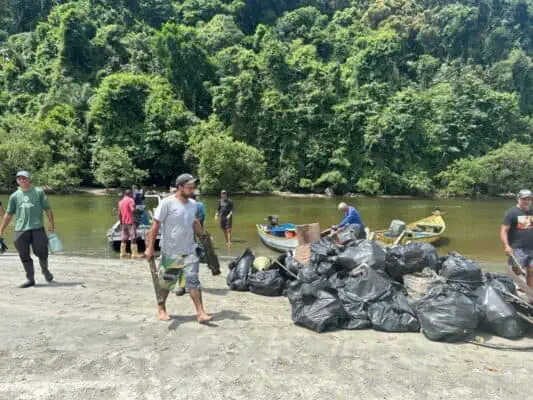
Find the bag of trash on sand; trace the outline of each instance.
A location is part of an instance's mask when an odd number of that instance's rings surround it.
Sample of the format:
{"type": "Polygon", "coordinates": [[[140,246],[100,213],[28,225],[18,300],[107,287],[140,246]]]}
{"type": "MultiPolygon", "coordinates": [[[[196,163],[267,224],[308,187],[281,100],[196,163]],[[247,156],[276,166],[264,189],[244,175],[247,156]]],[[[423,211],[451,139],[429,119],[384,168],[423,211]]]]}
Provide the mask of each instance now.
{"type": "Polygon", "coordinates": [[[504,274],[499,273],[483,272],[483,278],[484,282],[489,283],[496,289],[502,291],[506,291],[516,296],[517,292],[516,286],[513,280],[508,276],[504,274]]]}
{"type": "Polygon", "coordinates": [[[524,334],[522,327],[521,320],[517,314],[513,306],[507,303],[500,295],[493,285],[493,283],[486,283],[475,291],[479,304],[484,313],[484,318],[482,319],[480,327],[499,336],[509,339],[520,339],[524,334]]]}
{"type": "Polygon", "coordinates": [[[267,271],[260,271],[250,274],[248,278],[249,291],[260,295],[267,296],[279,296],[282,294],[284,287],[284,280],[280,274],[279,270],[269,270],[267,271]]]}
{"type": "Polygon", "coordinates": [[[420,301],[416,307],[416,313],[424,335],[430,340],[451,342],[455,341],[459,341],[473,334],[483,316],[483,312],[473,299],[461,292],[455,290],[446,285],[442,285],[432,289],[425,298],[420,301]]]}
{"type": "Polygon", "coordinates": [[[248,277],[255,257],[250,249],[246,249],[244,253],[233,261],[228,265],[229,271],[226,282],[228,286],[231,290],[244,291],[248,291],[248,277]]]}
{"type": "MultiPolygon", "coordinates": [[[[288,291],[287,295],[291,304],[292,312],[291,316],[294,323],[312,330],[318,332],[335,329],[340,327],[345,318],[344,310],[340,301],[334,292],[326,289],[320,289],[313,291],[309,291],[303,290],[306,284],[295,280],[291,285],[288,291]]],[[[321,280],[327,282],[327,280],[321,280]]]]}
{"type": "Polygon", "coordinates": [[[339,246],[334,243],[330,237],[324,237],[317,242],[311,243],[311,261],[314,265],[324,261],[328,260],[328,258],[337,254],[339,250],[339,246]]]}
{"type": "Polygon", "coordinates": [[[418,332],[420,329],[420,325],[414,311],[411,308],[408,303],[407,298],[402,292],[397,292],[389,299],[370,304],[368,311],[368,317],[371,323],[373,329],[389,332],[418,332]]]}
{"type": "Polygon", "coordinates": [[[447,279],[448,282],[457,283],[471,286],[474,288],[482,284],[482,272],[480,266],[472,260],[468,259],[456,252],[450,252],[443,263],[439,273],[442,276],[447,279]]]}
{"type": "Polygon", "coordinates": [[[434,269],[437,269],[437,265],[439,264],[439,259],[435,247],[427,243],[409,243],[405,245],[398,245],[391,248],[387,249],[387,271],[391,276],[396,277],[402,276],[406,274],[413,274],[421,271],[427,267],[434,269]]]}
{"type": "Polygon", "coordinates": [[[336,257],[334,259],[335,263],[347,269],[354,269],[364,264],[372,268],[379,269],[384,269],[386,264],[386,253],[376,242],[368,240],[362,240],[354,247],[348,247],[336,257]]]}

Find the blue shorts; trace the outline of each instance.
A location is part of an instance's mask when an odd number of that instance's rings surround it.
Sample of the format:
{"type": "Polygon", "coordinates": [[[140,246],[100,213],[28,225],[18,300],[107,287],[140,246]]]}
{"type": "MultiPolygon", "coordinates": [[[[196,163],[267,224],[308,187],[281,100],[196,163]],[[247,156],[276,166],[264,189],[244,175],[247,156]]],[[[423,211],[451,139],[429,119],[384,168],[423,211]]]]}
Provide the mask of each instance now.
{"type": "MultiPolygon", "coordinates": [[[[517,249],[513,249],[513,255],[517,262],[519,262],[521,267],[525,269],[532,268],[533,268],[533,250],[526,250],[518,248],[517,249]]],[[[513,258],[509,257],[509,265],[512,266],[514,265],[514,261],[513,258]]]]}

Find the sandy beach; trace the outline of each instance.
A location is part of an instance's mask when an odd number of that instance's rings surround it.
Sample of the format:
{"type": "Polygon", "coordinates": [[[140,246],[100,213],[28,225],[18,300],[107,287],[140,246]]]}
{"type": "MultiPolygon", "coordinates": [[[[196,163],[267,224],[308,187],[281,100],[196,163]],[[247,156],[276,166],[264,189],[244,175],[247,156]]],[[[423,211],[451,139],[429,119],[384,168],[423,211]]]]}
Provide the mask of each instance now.
{"type": "MultiPolygon", "coordinates": [[[[157,320],[149,270],[145,261],[51,257],[50,267],[58,283],[48,286],[37,273],[38,287],[23,290],[15,287],[23,281],[23,270],[15,254],[0,255],[0,399],[10,399],[267,399],[531,399],[532,353],[491,350],[467,344],[448,344],[431,342],[419,334],[395,334],[372,331],[340,331],[318,334],[293,325],[290,316],[290,304],[286,298],[265,298],[253,294],[228,291],[225,283],[226,265],[221,277],[211,277],[209,270],[202,266],[201,272],[206,309],[216,317],[210,327],[197,324],[189,297],[169,297],[168,308],[174,318],[169,324],[157,320]]],[[[515,342],[493,337],[489,342],[533,346],[531,337],[515,342]]]]}

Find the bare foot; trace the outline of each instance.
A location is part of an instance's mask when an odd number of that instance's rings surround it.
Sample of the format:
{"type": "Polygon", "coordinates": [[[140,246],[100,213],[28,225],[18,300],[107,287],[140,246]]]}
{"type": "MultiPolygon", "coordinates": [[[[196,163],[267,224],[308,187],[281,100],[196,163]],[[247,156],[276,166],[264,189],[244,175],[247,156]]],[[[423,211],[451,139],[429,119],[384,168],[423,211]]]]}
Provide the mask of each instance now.
{"type": "Polygon", "coordinates": [[[209,315],[205,313],[203,313],[197,317],[198,322],[201,324],[203,324],[209,322],[211,319],[212,321],[213,316],[209,315]]]}
{"type": "Polygon", "coordinates": [[[169,321],[170,319],[170,318],[166,311],[166,308],[160,306],[158,310],[159,318],[159,320],[164,321],[169,321]]]}

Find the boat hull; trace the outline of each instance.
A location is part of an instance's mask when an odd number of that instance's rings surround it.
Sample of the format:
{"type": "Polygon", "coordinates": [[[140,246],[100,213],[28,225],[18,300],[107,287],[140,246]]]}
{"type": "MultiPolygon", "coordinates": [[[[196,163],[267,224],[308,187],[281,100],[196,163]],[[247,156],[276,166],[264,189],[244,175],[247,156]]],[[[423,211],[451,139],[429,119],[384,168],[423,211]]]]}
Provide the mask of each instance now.
{"type": "MultiPolygon", "coordinates": [[[[406,226],[406,232],[400,242],[400,244],[415,243],[427,243],[434,244],[441,238],[446,228],[446,225],[444,220],[440,214],[436,214],[409,224],[406,226]],[[414,231],[420,227],[430,227],[434,229],[434,232],[414,231]]],[[[374,239],[382,242],[388,245],[393,243],[397,240],[398,236],[394,236],[388,235],[389,231],[387,229],[382,231],[376,231],[375,234],[374,239]]]]}
{"type": "Polygon", "coordinates": [[[292,238],[276,237],[267,233],[261,225],[257,225],[256,227],[259,236],[264,245],[276,251],[281,252],[285,252],[290,250],[294,250],[299,244],[297,237],[292,238]]]}

